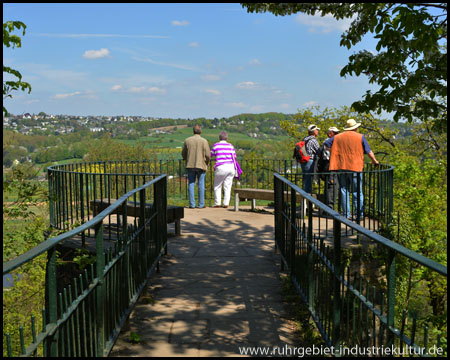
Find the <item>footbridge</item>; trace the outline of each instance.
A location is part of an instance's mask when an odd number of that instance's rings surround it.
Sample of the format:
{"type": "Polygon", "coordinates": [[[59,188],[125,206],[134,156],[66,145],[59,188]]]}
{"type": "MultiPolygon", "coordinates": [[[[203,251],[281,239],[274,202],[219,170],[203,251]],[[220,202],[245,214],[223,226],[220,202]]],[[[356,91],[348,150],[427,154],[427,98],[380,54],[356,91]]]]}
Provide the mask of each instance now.
{"type": "MultiPolygon", "coordinates": [[[[399,307],[401,266],[431,272],[446,284],[447,268],[383,236],[392,222],[393,204],[393,167],[386,165],[365,167],[355,192],[364,196],[351,196],[351,217],[342,216],[340,193],[326,184],[333,173],[317,175],[312,195],[302,191],[302,171],[290,160],[240,161],[244,176],[234,184],[234,189],[256,189],[252,194],[273,192],[273,200],[252,200],[252,208],[241,200],[239,212],[232,209],[188,209],[172,220],[168,219],[169,208],[178,208],[187,205],[187,176],[183,161],[117,161],[60,165],[48,168],[50,224],[61,232],[28,252],[3,264],[3,276],[9,274],[19,282],[27,277],[27,271],[37,259],[45,257],[45,307],[40,314],[30,314],[30,324],[17,324],[20,329],[17,336],[4,334],[4,348],[7,356],[222,356],[243,355],[242,348],[252,346],[305,346],[301,334],[295,333],[284,310],[280,287],[280,273],[289,277],[309,310],[326,347],[335,349],[334,355],[345,355],[345,348],[382,349],[407,346],[418,351],[431,346],[442,347],[447,336],[429,320],[430,309],[415,313],[399,307]],[[60,257],[78,259],[79,267],[67,269],[61,266],[60,257]]],[[[213,205],[213,171],[209,170],[206,179],[206,199],[208,207],[213,205]]],[[[423,292],[429,284],[423,281],[416,288],[423,292]]]]}

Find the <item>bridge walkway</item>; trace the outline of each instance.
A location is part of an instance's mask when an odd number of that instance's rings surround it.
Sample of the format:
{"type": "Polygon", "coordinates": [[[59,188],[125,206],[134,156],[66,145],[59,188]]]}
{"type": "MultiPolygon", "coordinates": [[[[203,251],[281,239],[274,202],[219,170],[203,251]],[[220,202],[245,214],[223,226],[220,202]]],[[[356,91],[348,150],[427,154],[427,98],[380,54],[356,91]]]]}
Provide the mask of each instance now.
{"type": "Polygon", "coordinates": [[[274,217],[272,213],[258,213],[246,211],[235,212],[230,208],[207,208],[203,209],[185,209],[185,217],[182,221],[181,236],[168,236],[168,255],[164,256],[160,264],[160,272],[152,275],[110,354],[113,356],[239,356],[239,346],[300,346],[300,340],[283,299],[280,275],[280,257],[274,251],[274,217]],[[140,339],[136,344],[129,341],[131,332],[139,335],[140,339]]]}
{"type": "MultiPolygon", "coordinates": [[[[194,357],[225,356],[240,356],[239,347],[278,346],[302,347],[301,334],[297,333],[288,304],[283,301],[280,256],[274,252],[274,221],[273,208],[264,208],[263,212],[250,212],[250,206],[244,206],[239,213],[230,208],[185,209],[185,215],[181,227],[181,236],[175,236],[169,227],[168,254],[161,259],[160,272],[152,275],[109,356],[190,356],[194,357]],[[134,343],[130,341],[131,333],[138,334],[139,340],[134,343]]],[[[313,225],[315,234],[332,229],[332,219],[314,218],[313,225]]],[[[352,236],[343,232],[342,247],[358,246],[352,236]]],[[[332,238],[324,243],[332,244],[332,238]]]]}

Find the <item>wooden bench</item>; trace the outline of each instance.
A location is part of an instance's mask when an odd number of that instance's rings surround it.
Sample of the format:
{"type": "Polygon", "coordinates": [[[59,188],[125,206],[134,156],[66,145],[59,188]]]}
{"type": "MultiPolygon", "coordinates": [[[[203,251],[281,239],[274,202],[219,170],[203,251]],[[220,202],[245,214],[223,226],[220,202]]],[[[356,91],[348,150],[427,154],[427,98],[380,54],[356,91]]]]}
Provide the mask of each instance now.
{"type": "MultiPolygon", "coordinates": [[[[178,236],[181,232],[181,223],[180,219],[184,217],[184,207],[178,206],[167,206],[167,223],[175,223],[175,234],[178,236]]],[[[108,207],[117,200],[115,199],[99,199],[90,201],[90,205],[93,210],[93,215],[95,216],[108,207]]],[[[136,217],[140,215],[140,202],[127,201],[127,216],[136,217]]],[[[111,213],[114,214],[122,215],[121,206],[111,213]]],[[[151,203],[146,203],[146,208],[150,208],[154,205],[151,203]]]]}
{"type": "MultiPolygon", "coordinates": [[[[254,210],[256,205],[256,199],[261,200],[268,200],[274,201],[274,190],[257,189],[249,188],[234,188],[235,196],[234,210],[239,212],[239,201],[243,201],[252,200],[251,210],[254,210]]],[[[297,193],[297,201],[300,202],[303,198],[297,193]]],[[[287,201],[287,194],[285,194],[287,201]]]]}

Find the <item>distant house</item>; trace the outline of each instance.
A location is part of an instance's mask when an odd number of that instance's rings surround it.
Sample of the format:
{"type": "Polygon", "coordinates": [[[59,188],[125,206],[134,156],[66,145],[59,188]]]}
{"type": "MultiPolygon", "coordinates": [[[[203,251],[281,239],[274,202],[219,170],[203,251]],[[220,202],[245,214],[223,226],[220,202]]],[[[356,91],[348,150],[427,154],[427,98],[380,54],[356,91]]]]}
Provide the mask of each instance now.
{"type": "Polygon", "coordinates": [[[100,132],[105,130],[104,128],[100,127],[93,127],[88,129],[92,132],[100,132]]]}

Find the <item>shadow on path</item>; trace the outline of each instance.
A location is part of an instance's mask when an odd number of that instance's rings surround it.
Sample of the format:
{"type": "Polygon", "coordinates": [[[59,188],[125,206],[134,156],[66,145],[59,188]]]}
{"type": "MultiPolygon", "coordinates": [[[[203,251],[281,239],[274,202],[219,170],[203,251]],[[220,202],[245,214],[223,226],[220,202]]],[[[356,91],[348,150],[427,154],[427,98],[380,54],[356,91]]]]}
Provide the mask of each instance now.
{"type": "Polygon", "coordinates": [[[168,255],[162,258],[159,272],[152,275],[109,356],[240,356],[239,347],[278,346],[300,346],[299,339],[282,298],[282,284],[279,273],[280,261],[274,250],[274,214],[207,208],[203,209],[185,209],[185,217],[182,222],[181,236],[168,238],[168,255]],[[140,340],[133,344],[129,339],[131,332],[139,335],[140,340]]]}

